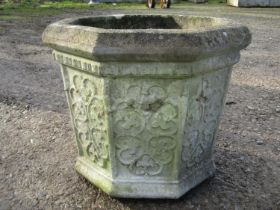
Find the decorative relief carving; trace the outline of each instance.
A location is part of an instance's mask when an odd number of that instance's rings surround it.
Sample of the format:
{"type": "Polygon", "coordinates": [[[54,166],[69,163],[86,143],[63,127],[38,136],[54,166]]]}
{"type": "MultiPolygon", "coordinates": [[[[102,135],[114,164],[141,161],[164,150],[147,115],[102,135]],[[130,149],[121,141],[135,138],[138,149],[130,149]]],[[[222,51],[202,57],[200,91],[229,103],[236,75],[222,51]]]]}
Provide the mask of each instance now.
{"type": "Polygon", "coordinates": [[[178,128],[177,117],[178,112],[176,107],[170,104],[167,103],[161,107],[151,118],[147,126],[148,130],[153,133],[159,133],[163,135],[168,135],[166,136],[176,133],[178,128]]]}
{"type": "Polygon", "coordinates": [[[108,132],[105,123],[106,118],[105,107],[104,101],[102,95],[98,92],[102,92],[103,86],[101,79],[96,78],[89,76],[85,74],[78,73],[68,69],[67,74],[68,74],[66,84],[68,84],[68,96],[74,125],[77,135],[78,144],[80,145],[80,153],[86,156],[101,167],[105,168],[109,159],[108,142],[108,132]]]}
{"type": "Polygon", "coordinates": [[[214,137],[218,125],[218,121],[222,108],[223,104],[224,92],[227,81],[227,71],[218,71],[211,74],[212,75],[207,75],[196,80],[193,85],[190,89],[189,97],[190,97],[189,107],[186,120],[184,132],[184,137],[182,153],[182,160],[185,161],[187,168],[190,168],[204,160],[211,155],[211,150],[214,137]]]}
{"type": "MultiPolygon", "coordinates": [[[[168,92],[175,92],[169,89],[177,87],[174,84],[166,82],[162,84],[157,83],[153,80],[128,80],[123,79],[123,82],[119,80],[115,87],[113,84],[112,96],[118,94],[118,98],[114,98],[112,115],[114,120],[114,136],[117,142],[116,146],[118,159],[122,165],[126,166],[130,173],[137,175],[147,175],[152,176],[161,174],[163,169],[174,163],[175,150],[177,146],[177,133],[179,120],[178,111],[178,106],[181,86],[174,95],[170,96],[168,92]],[[113,94],[115,90],[117,93],[113,94]]],[[[181,84],[181,80],[177,83],[181,84]]]]}
{"type": "Polygon", "coordinates": [[[93,72],[95,70],[96,66],[91,63],[86,61],[85,59],[81,59],[77,57],[72,56],[65,54],[57,52],[53,52],[54,59],[58,61],[59,63],[79,69],[84,70],[82,71],[93,72]]]}
{"type": "Polygon", "coordinates": [[[132,174],[139,176],[160,176],[172,171],[172,167],[175,163],[175,154],[183,131],[184,133],[181,157],[187,168],[192,167],[209,157],[222,105],[228,72],[224,71],[218,71],[192,80],[172,80],[119,78],[111,81],[109,94],[110,102],[107,113],[105,109],[104,98],[104,87],[103,80],[89,75],[75,72],[71,70],[66,77],[69,85],[68,92],[71,110],[78,141],[81,149],[81,154],[86,156],[101,167],[107,167],[109,160],[109,148],[107,114],[110,113],[113,144],[116,150],[116,157],[120,164],[132,174]],[[185,119],[185,127],[180,130],[182,124],[185,119]],[[180,117],[181,113],[186,113],[186,117],[180,117]]]}

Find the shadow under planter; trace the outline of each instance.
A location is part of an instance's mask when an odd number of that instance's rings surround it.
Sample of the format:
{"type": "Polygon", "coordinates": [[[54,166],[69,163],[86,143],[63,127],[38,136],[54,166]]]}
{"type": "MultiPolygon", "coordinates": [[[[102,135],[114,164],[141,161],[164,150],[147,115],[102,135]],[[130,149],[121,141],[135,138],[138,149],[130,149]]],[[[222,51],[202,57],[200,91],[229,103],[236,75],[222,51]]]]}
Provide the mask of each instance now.
{"type": "Polygon", "coordinates": [[[77,143],[79,151],[76,167],[77,171],[110,195],[120,197],[153,198],[177,198],[213,174],[215,169],[212,159],[212,149],[231,73],[231,67],[239,61],[239,51],[250,43],[251,35],[247,27],[241,26],[223,19],[204,17],[173,15],[112,15],[108,16],[94,16],[62,20],[48,26],[43,35],[43,41],[54,49],[54,58],[60,63],[77,143]]]}

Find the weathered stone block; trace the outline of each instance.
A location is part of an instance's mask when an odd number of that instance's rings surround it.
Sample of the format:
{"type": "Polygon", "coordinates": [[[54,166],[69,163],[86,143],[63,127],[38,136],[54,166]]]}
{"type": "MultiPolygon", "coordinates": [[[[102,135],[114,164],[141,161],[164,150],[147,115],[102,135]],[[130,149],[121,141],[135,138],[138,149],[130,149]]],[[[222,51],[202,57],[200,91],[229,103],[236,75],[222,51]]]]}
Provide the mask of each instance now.
{"type": "Polygon", "coordinates": [[[279,7],[280,5],[280,0],[227,0],[227,4],[232,6],[241,7],[279,7]]]}
{"type": "Polygon", "coordinates": [[[177,198],[213,174],[215,169],[212,158],[212,149],[222,111],[232,66],[239,61],[239,51],[250,43],[251,35],[246,27],[234,24],[222,19],[205,17],[142,15],[115,15],[111,16],[97,16],[63,20],[48,26],[43,35],[43,41],[54,49],[54,58],[60,63],[79,152],[76,167],[77,171],[110,195],[120,197],[177,198]]]}

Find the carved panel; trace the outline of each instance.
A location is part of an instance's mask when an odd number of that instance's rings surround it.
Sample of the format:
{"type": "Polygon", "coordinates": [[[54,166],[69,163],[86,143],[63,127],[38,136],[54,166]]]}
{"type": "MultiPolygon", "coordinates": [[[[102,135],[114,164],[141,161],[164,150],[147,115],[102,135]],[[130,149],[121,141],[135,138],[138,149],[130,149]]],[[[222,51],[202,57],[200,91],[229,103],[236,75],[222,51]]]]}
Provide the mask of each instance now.
{"type": "Polygon", "coordinates": [[[190,168],[200,163],[201,161],[206,160],[211,157],[212,145],[215,137],[215,133],[217,128],[220,115],[223,108],[223,103],[225,91],[226,86],[228,82],[228,70],[223,70],[221,71],[217,71],[207,75],[195,79],[190,82],[189,89],[189,108],[187,114],[184,132],[184,136],[182,152],[182,160],[184,161],[187,168],[190,168]]]}
{"type": "Polygon", "coordinates": [[[66,68],[64,71],[65,82],[69,104],[71,112],[73,123],[75,129],[77,142],[78,142],[80,156],[81,155],[85,156],[101,167],[106,168],[108,164],[109,160],[108,130],[107,127],[107,114],[105,108],[104,93],[104,80],[76,71],[66,68]]]}
{"type": "Polygon", "coordinates": [[[169,170],[175,164],[175,152],[178,145],[178,129],[180,121],[179,114],[179,108],[180,98],[183,92],[183,81],[174,82],[173,80],[131,79],[119,79],[112,84],[111,97],[113,99],[112,114],[114,138],[116,142],[116,153],[117,159],[122,166],[126,167],[129,173],[140,176],[144,175],[149,176],[161,175],[163,171],[169,170]]]}

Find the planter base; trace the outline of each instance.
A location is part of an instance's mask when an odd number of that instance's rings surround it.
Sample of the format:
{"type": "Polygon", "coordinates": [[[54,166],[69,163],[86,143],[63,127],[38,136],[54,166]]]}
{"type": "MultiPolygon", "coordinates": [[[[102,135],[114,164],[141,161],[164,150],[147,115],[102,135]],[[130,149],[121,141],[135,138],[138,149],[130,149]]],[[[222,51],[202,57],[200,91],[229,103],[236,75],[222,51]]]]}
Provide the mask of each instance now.
{"type": "Polygon", "coordinates": [[[184,177],[178,180],[169,180],[171,181],[162,180],[148,181],[140,178],[133,180],[125,180],[113,179],[104,174],[97,170],[93,167],[91,162],[85,158],[79,157],[77,160],[75,167],[78,172],[87,179],[105,192],[111,196],[117,197],[130,198],[166,198],[175,199],[180,197],[191,189],[198,185],[202,182],[208,178],[213,176],[215,171],[215,167],[213,161],[203,162],[195,167],[191,172],[191,174],[188,174],[184,177]]]}

